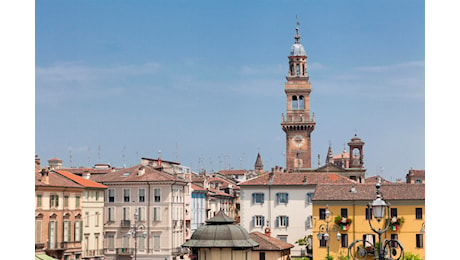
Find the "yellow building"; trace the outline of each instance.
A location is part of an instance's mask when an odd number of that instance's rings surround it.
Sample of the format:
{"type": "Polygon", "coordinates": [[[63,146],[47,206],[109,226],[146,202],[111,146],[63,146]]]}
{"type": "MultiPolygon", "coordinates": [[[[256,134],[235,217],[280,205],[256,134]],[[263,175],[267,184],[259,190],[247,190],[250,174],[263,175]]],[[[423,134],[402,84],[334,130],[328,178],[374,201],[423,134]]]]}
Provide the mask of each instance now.
{"type": "MultiPolygon", "coordinates": [[[[380,242],[378,233],[372,231],[369,222],[369,217],[375,230],[383,229],[388,220],[377,221],[368,209],[367,205],[375,199],[376,188],[374,184],[347,184],[321,184],[317,186],[313,199],[313,260],[324,260],[328,255],[336,259],[341,259],[350,253],[357,254],[358,246],[367,253],[367,257],[362,259],[373,259],[372,244],[380,242]],[[356,242],[354,248],[348,249],[355,240],[366,240],[371,242],[364,245],[363,241],[356,242]],[[326,242],[324,235],[317,236],[319,232],[325,234],[327,229],[329,238],[326,242]]],[[[391,184],[382,184],[380,190],[385,201],[391,204],[390,211],[386,213],[385,218],[391,217],[389,229],[381,235],[381,240],[388,239],[397,239],[402,245],[405,253],[418,254],[423,260],[425,255],[424,225],[425,221],[425,184],[417,184],[393,183],[391,184]]]]}

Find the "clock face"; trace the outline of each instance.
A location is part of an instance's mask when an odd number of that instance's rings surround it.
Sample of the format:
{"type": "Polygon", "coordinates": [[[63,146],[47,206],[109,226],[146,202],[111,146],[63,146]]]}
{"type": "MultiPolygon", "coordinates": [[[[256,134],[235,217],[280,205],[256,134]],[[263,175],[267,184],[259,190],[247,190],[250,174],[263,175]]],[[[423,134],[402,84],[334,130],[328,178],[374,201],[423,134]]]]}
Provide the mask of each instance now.
{"type": "Polygon", "coordinates": [[[305,142],[305,140],[303,136],[299,135],[295,135],[292,139],[292,143],[297,147],[301,147],[305,142]]]}

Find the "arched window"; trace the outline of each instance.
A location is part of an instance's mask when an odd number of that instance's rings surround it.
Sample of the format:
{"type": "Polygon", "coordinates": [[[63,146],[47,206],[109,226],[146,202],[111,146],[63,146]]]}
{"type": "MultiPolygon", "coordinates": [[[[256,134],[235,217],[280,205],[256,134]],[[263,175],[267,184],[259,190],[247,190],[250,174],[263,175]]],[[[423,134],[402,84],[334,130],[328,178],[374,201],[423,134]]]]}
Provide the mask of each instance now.
{"type": "Polygon", "coordinates": [[[305,105],[304,96],[299,96],[298,108],[301,110],[305,109],[305,105]]]}
{"type": "Polygon", "coordinates": [[[291,107],[292,110],[297,110],[298,108],[298,101],[297,96],[292,96],[291,107]]]}
{"type": "Polygon", "coordinates": [[[306,74],[305,64],[302,64],[302,75],[305,76],[306,74]]]}
{"type": "Polygon", "coordinates": [[[298,64],[296,64],[296,75],[300,75],[300,65],[298,64]]]}

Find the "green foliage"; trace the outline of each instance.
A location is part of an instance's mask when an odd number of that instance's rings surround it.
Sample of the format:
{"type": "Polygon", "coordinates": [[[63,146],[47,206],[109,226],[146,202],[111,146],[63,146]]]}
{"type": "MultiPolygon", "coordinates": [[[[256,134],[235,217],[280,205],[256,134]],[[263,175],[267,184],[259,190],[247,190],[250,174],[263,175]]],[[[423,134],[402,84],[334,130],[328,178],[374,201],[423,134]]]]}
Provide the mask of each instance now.
{"type": "Polygon", "coordinates": [[[404,256],[402,260],[423,260],[418,254],[414,255],[414,254],[410,252],[406,252],[405,251],[404,256]]]}

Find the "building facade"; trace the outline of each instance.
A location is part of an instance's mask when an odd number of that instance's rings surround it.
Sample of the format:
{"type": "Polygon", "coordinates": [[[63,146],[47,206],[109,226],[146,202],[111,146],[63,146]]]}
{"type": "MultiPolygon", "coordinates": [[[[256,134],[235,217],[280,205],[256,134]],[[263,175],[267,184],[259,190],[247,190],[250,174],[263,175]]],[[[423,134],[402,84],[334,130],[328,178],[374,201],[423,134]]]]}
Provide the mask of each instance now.
{"type": "MultiPolygon", "coordinates": [[[[86,259],[97,260],[104,259],[103,245],[104,225],[104,196],[107,186],[95,182],[78,176],[69,172],[61,170],[55,170],[55,172],[79,184],[85,188],[81,196],[81,203],[83,226],[82,225],[83,234],[81,242],[82,242],[82,259],[86,259]]],[[[86,175],[88,179],[90,177],[86,175]]]]}
{"type": "Polygon", "coordinates": [[[73,259],[82,259],[83,220],[82,215],[82,204],[81,200],[85,187],[47,168],[44,168],[39,171],[35,170],[35,249],[36,253],[44,253],[55,258],[68,260],[73,259]]]}
{"type": "MultiPolygon", "coordinates": [[[[250,232],[258,231],[263,233],[268,229],[273,237],[288,243],[294,244],[299,239],[312,234],[313,213],[312,204],[312,199],[317,185],[323,183],[356,183],[353,181],[340,175],[323,173],[288,173],[279,168],[275,168],[273,172],[267,173],[246,182],[240,183],[241,217],[240,225],[250,232]]],[[[292,256],[299,256],[306,255],[305,247],[295,245],[291,250],[292,256]]]]}
{"type": "Polygon", "coordinates": [[[137,259],[171,259],[185,254],[180,247],[186,239],[185,200],[188,182],[177,175],[162,171],[161,165],[154,166],[140,164],[132,167],[119,170],[95,177],[94,179],[108,187],[105,195],[104,244],[104,252],[106,259],[131,259],[132,254],[136,254],[137,259]]]}
{"type": "MultiPolygon", "coordinates": [[[[371,184],[341,184],[337,185],[331,184],[320,184],[316,189],[313,199],[313,259],[325,259],[328,253],[335,258],[348,255],[348,248],[354,240],[367,240],[371,242],[366,244],[361,241],[356,245],[367,248],[378,243],[378,234],[373,232],[369,225],[369,220],[377,227],[384,229],[386,221],[378,222],[372,215],[366,206],[375,199],[375,186],[371,184]],[[327,224],[329,231],[329,240],[318,239],[317,235],[327,224]],[[325,213],[328,208],[332,215],[328,218],[325,213]],[[340,233],[340,240],[337,239],[337,233],[340,233]]],[[[404,247],[404,251],[424,257],[425,253],[424,229],[425,217],[425,188],[423,184],[388,184],[382,184],[380,189],[386,202],[391,204],[390,210],[386,216],[390,215],[390,228],[383,234],[382,239],[398,239],[404,247]]],[[[370,251],[366,259],[373,259],[375,252],[370,251]]],[[[356,247],[350,252],[356,255],[356,247]]]]}

